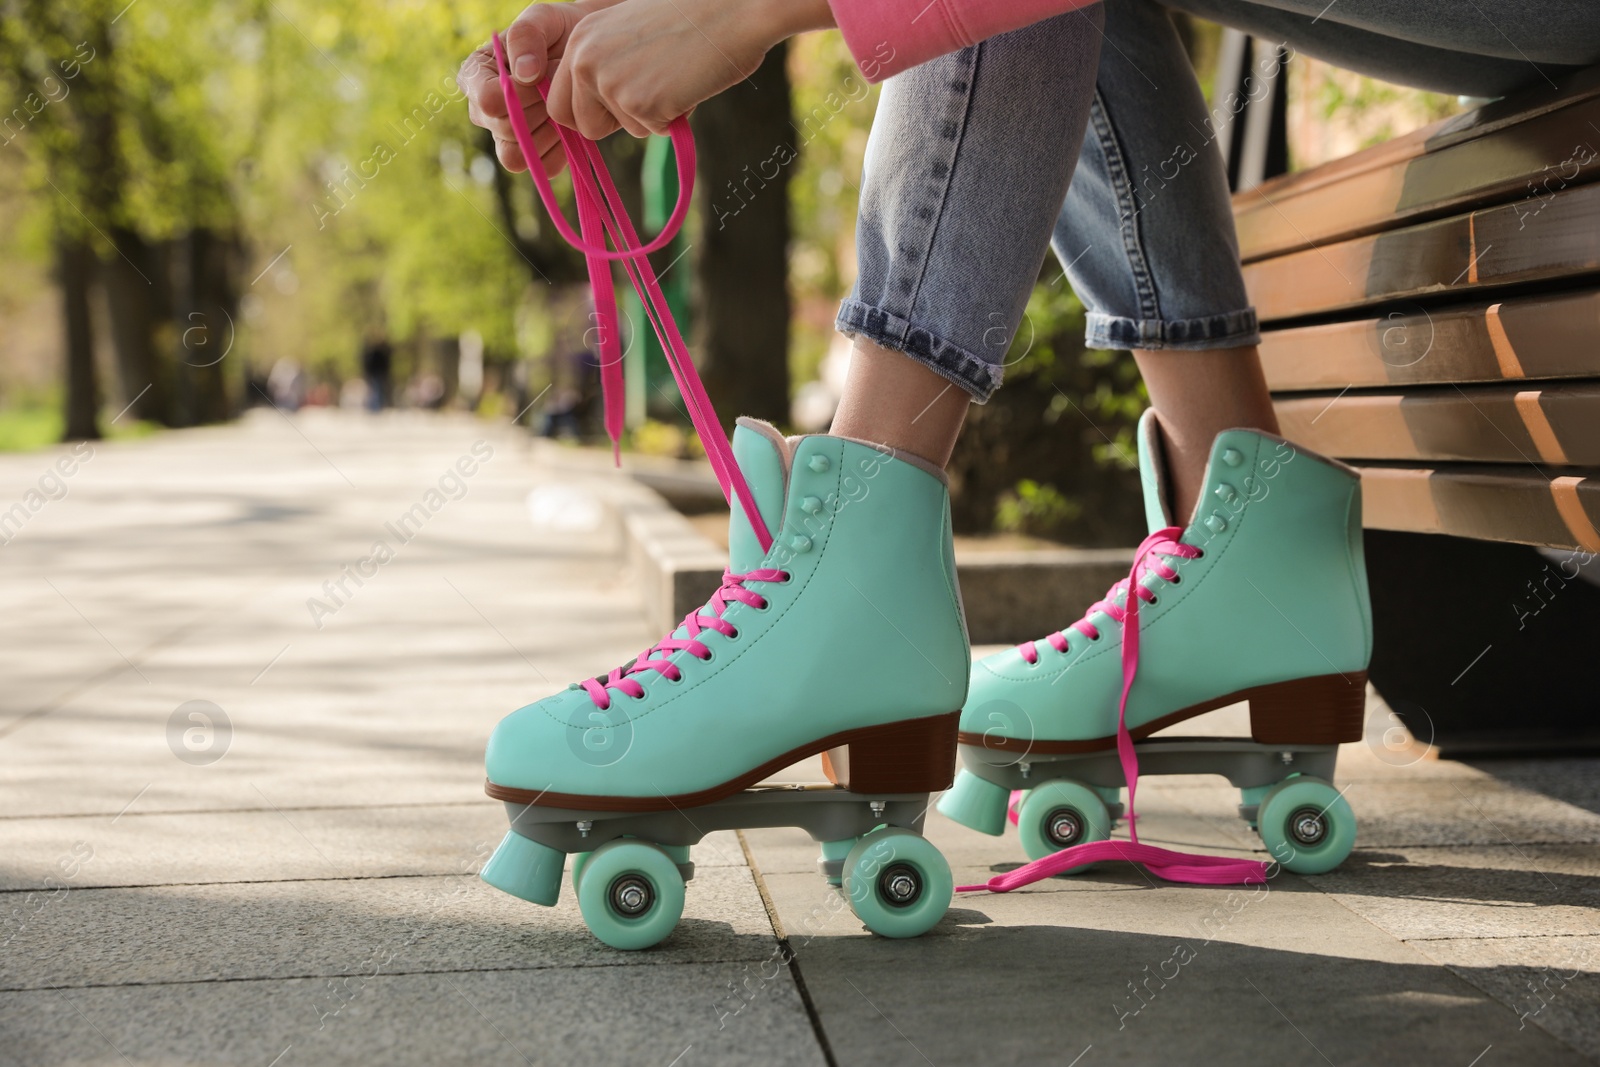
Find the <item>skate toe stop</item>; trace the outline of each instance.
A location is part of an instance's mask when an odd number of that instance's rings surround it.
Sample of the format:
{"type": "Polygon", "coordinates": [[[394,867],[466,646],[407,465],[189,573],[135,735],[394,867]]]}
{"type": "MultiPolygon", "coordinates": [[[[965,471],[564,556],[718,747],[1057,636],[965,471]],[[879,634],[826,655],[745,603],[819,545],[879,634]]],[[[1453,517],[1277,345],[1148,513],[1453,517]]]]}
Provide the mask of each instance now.
{"type": "Polygon", "coordinates": [[[554,906],[559,898],[565,854],[560,851],[530,840],[510,830],[480,872],[480,878],[487,883],[515,897],[545,906],[554,906]]]}

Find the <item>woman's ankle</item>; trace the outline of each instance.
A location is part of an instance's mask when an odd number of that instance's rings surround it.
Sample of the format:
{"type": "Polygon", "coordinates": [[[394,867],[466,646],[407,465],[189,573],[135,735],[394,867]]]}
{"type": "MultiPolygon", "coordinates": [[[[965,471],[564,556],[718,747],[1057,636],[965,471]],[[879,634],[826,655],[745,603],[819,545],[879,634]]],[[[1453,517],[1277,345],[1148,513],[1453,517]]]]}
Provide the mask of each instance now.
{"type": "Polygon", "coordinates": [[[857,338],[854,343],[844,393],[829,432],[874,443],[919,457],[942,468],[948,464],[970,400],[966,392],[903,353],[857,338]]]}
{"type": "Polygon", "coordinates": [[[1279,427],[1255,345],[1235,348],[1192,351],[1137,351],[1133,352],[1160,421],[1174,521],[1187,523],[1204,484],[1205,470],[1213,440],[1221,431],[1240,427],[1277,433],[1279,427]]]}

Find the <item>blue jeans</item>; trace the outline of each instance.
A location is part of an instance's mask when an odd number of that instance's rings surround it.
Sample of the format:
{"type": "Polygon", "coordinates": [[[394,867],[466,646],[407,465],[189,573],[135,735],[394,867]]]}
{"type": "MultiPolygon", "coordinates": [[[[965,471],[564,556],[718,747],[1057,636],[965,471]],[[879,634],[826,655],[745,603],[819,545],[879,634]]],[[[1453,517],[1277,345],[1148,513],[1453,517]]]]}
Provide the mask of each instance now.
{"type": "MultiPolygon", "coordinates": [[[[1051,246],[1086,308],[1088,346],[1113,349],[1207,349],[1252,345],[1260,336],[1243,284],[1224,168],[1215,125],[1166,7],[1154,0],[1107,0],[1102,5],[1053,18],[924,64],[885,82],[867,151],[857,232],[859,277],[838,315],[839,330],[906,353],[984,402],[1000,384],[1010,343],[1051,246]]],[[[1253,0],[1171,0],[1170,5],[1363,73],[1438,91],[1493,97],[1600,61],[1600,4],[1539,0],[1253,0]]]]}

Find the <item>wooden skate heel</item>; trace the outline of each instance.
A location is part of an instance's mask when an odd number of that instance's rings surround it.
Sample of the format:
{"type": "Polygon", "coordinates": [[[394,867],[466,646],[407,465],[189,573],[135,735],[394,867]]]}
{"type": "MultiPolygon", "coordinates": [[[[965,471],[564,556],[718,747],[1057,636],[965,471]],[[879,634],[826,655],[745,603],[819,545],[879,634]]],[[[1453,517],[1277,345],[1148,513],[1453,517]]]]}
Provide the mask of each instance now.
{"type": "Polygon", "coordinates": [[[846,743],[823,752],[824,771],[830,780],[855,792],[866,793],[932,792],[948,788],[954,779],[960,711],[853,731],[846,743]]]}
{"type": "Polygon", "coordinates": [[[1367,673],[1363,670],[1300,679],[1256,687],[1248,691],[1252,737],[1259,742],[1269,744],[1334,744],[1360,740],[1363,735],[1367,673]]]}

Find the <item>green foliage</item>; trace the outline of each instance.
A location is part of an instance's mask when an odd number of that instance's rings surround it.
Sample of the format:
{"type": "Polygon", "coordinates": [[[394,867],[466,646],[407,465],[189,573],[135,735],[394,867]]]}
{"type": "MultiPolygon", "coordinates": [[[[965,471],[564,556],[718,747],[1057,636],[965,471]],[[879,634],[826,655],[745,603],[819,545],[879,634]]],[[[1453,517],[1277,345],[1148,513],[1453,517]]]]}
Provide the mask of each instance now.
{"type": "Polygon", "coordinates": [[[810,34],[791,41],[790,64],[798,170],[790,187],[791,219],[790,282],[795,311],[791,334],[790,377],[797,384],[816,379],[819,364],[833,338],[833,322],[839,299],[853,280],[855,225],[860,176],[879,88],[865,81],[839,34],[810,34]]]}
{"type": "Polygon", "coordinates": [[[45,274],[54,230],[85,232],[105,260],[114,255],[105,235],[121,225],[156,244],[201,226],[239,241],[235,287],[244,294],[234,362],[250,361],[260,374],[280,356],[291,356],[330,379],[354,375],[360,339],[369,327],[383,324],[402,348],[402,369],[433,360],[430,341],[477,329],[491,362],[517,356],[517,313],[536,278],[507,235],[492,180],[495,171],[453,79],[458,64],[510,10],[478,0],[438,3],[431,0],[166,0],[128,5],[122,0],[0,0],[0,82],[8,99],[49,99],[12,138],[25,165],[0,167],[0,200],[15,198],[27,232],[0,235],[8,259],[45,274]],[[99,146],[116,169],[116,198],[97,197],[87,165],[99,146]],[[115,133],[109,145],[97,146],[83,107],[93,98],[115,133]]]}
{"type": "Polygon", "coordinates": [[[1000,495],[996,505],[995,528],[1003,532],[1034,535],[1048,535],[1081,515],[1083,507],[1078,502],[1067,498],[1053,486],[1040,484],[1032,479],[1024,478],[1018,482],[1014,489],[1000,495]]]}
{"type": "Polygon", "coordinates": [[[973,407],[951,463],[953,516],[958,532],[983,533],[998,529],[1083,544],[1120,544],[1138,540],[1143,525],[1137,483],[1134,428],[1149,399],[1131,358],[1125,353],[1088,350],[1083,346],[1084,312],[1053,260],[1045,265],[1046,280],[1036,284],[1008,352],[1004,386],[986,405],[973,407]]]}

